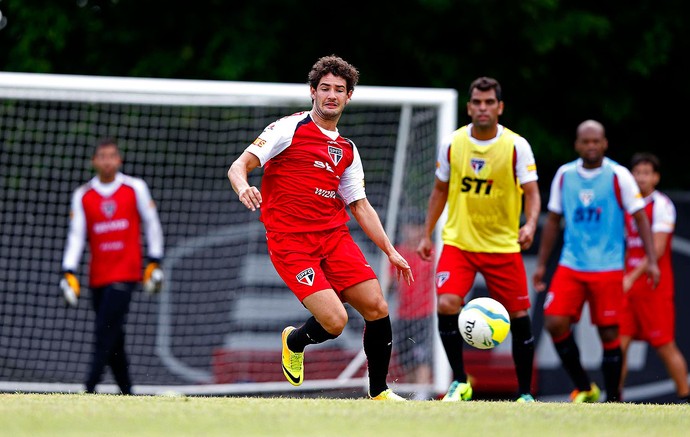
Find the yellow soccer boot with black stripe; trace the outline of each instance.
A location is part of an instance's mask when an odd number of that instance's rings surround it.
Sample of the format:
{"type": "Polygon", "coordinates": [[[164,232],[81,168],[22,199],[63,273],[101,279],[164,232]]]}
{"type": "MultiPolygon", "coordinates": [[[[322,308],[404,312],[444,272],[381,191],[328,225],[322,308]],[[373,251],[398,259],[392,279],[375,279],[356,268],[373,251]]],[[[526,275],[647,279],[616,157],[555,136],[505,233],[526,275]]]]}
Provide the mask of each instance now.
{"type": "Polygon", "coordinates": [[[287,344],[287,339],[290,333],[296,329],[295,327],[289,326],[282,331],[282,366],[283,372],[286,378],[292,385],[297,386],[301,385],[303,383],[304,375],[304,353],[298,353],[290,350],[287,344]]]}

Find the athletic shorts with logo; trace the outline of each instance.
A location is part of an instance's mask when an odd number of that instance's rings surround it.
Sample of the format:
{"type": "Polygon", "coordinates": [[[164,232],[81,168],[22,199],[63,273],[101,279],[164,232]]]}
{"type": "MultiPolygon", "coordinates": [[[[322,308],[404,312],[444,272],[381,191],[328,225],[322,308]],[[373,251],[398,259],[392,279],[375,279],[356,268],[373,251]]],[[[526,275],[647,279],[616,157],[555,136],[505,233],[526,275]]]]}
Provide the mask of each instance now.
{"type": "Polygon", "coordinates": [[[353,239],[346,224],[333,229],[316,232],[293,233],[271,232],[266,233],[269,256],[276,270],[285,283],[300,301],[313,293],[326,289],[334,289],[339,296],[343,290],[364,281],[376,278],[376,274],[353,239]]]}
{"type": "Polygon", "coordinates": [[[444,245],[438,263],[436,277],[436,286],[437,294],[456,294],[464,299],[473,287],[477,273],[481,273],[485,280],[490,297],[502,303],[509,312],[525,310],[530,308],[529,292],[524,264],[520,253],[483,253],[466,251],[450,245],[444,245]]]}
{"type": "Polygon", "coordinates": [[[554,273],[544,304],[544,315],[561,316],[568,316],[574,324],[578,322],[585,302],[589,303],[591,322],[597,326],[609,326],[618,325],[623,303],[623,270],[600,272],[585,272],[577,271],[559,264],[554,273]]]}

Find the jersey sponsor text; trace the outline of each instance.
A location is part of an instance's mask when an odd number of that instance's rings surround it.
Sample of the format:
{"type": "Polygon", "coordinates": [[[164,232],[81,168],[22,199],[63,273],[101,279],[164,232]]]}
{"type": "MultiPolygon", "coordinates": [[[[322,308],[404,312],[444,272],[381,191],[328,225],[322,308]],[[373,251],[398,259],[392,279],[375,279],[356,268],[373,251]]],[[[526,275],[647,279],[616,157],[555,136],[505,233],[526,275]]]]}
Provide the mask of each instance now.
{"type": "Polygon", "coordinates": [[[479,194],[490,195],[493,184],[493,180],[489,179],[488,180],[476,178],[464,177],[462,180],[462,186],[461,190],[463,193],[470,192],[475,194],[479,194]]]}
{"type": "Polygon", "coordinates": [[[314,164],[314,166],[318,168],[322,168],[332,173],[334,172],[334,171],[330,165],[329,163],[319,161],[315,161],[314,164]]]}
{"type": "Polygon", "coordinates": [[[114,241],[104,242],[99,244],[99,250],[103,252],[106,252],[119,251],[123,250],[125,246],[123,241],[119,240],[118,241],[114,241]]]}
{"type": "Polygon", "coordinates": [[[95,223],[93,227],[93,232],[96,234],[101,234],[116,231],[121,231],[129,228],[129,220],[122,218],[122,219],[100,222],[95,223]]]}
{"type": "Polygon", "coordinates": [[[326,190],[319,188],[315,188],[315,194],[326,198],[335,198],[336,196],[336,192],[332,190],[326,190]]]}

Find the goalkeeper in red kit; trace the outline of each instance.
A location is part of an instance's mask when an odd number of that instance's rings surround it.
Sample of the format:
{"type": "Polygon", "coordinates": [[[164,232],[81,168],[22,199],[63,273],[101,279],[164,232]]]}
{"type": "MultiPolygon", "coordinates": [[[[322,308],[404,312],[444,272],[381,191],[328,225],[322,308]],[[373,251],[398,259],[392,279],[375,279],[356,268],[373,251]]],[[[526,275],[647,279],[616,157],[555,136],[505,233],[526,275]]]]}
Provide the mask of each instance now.
{"type": "Polygon", "coordinates": [[[114,378],[122,394],[132,394],[132,384],[129,373],[127,355],[125,351],[125,324],[133,292],[142,279],[145,291],[153,294],[161,290],[163,275],[160,264],[163,256],[163,234],[156,207],[146,183],[142,180],[121,173],[122,158],[116,142],[110,138],[97,143],[91,162],[97,175],[74,191],[71,201],[70,222],[66,246],[62,262],[63,277],[59,283],[64,299],[71,306],[77,306],[80,293],[80,286],[76,273],[85,246],[88,241],[90,254],[89,267],[89,283],[92,307],[95,311],[95,331],[92,356],[85,387],[86,393],[95,393],[95,387],[100,382],[106,366],[110,367],[114,378]],[[143,268],[141,240],[142,224],[148,251],[148,264],[143,268]]]}
{"type": "Polygon", "coordinates": [[[374,400],[399,401],[405,400],[390,390],[386,382],[392,347],[392,332],[388,306],[375,273],[352,238],[346,223],[349,219],[346,205],[368,237],[387,255],[399,278],[411,283],[413,276],[409,264],[394,248],[385,232],[376,212],[366,198],[363,167],[358,150],[354,143],[340,135],[337,124],[359,78],[359,73],[353,66],[337,56],[326,56],[316,61],[307,77],[313,106],[310,111],[300,112],[283,118],[266,127],[258,137],[232,164],[228,171],[228,177],[241,202],[252,211],[261,208],[260,219],[265,227],[270,258],[281,278],[312,315],[301,327],[286,327],[282,334],[282,368],[287,381],[296,386],[302,384],[304,377],[304,347],[337,338],[344,331],[348,318],[344,302],[348,303],[363,316],[365,323],[363,345],[367,360],[369,380],[369,397],[374,400]],[[263,171],[261,191],[248,183],[248,174],[262,165],[263,171]]]}

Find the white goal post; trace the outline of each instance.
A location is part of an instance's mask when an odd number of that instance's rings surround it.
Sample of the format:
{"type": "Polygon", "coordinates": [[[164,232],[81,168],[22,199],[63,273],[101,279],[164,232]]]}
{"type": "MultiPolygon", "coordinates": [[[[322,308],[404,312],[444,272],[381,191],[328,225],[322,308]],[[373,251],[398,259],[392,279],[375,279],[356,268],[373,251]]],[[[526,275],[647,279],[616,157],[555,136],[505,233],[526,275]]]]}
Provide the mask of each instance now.
{"type": "MultiPolygon", "coordinates": [[[[95,143],[102,137],[116,137],[124,153],[123,172],[146,179],[158,205],[167,245],[164,266],[167,282],[157,298],[135,293],[127,325],[127,346],[135,393],[229,394],[359,390],[367,387],[361,343],[362,320],[353,312],[347,329],[339,339],[307,349],[305,383],[297,389],[285,382],[280,369],[280,332],[286,324],[302,323],[308,315],[275,273],[268,259],[259,216],[240,207],[225,175],[229,165],[272,120],[311,107],[308,85],[268,83],[111,77],[0,72],[0,189],[2,193],[0,256],[0,391],[80,392],[89,361],[93,320],[86,289],[77,309],[63,307],[57,284],[68,222],[70,192],[91,177],[90,156],[95,143]]],[[[397,238],[399,225],[416,211],[424,210],[433,183],[436,148],[443,136],[456,129],[458,96],[454,89],[358,86],[339,124],[339,130],[357,144],[363,159],[369,200],[380,215],[389,236],[397,238]]],[[[424,387],[406,381],[405,370],[408,366],[394,350],[390,384],[402,393],[445,391],[449,376],[444,353],[436,342],[433,353],[434,383],[424,387]]],[[[395,324],[396,296],[386,257],[365,237],[353,219],[350,224],[353,235],[375,267],[385,291],[390,291],[391,314],[395,324]]],[[[105,374],[100,392],[115,391],[111,375],[105,374]]],[[[78,276],[86,284],[87,249],[78,276]]]]}

